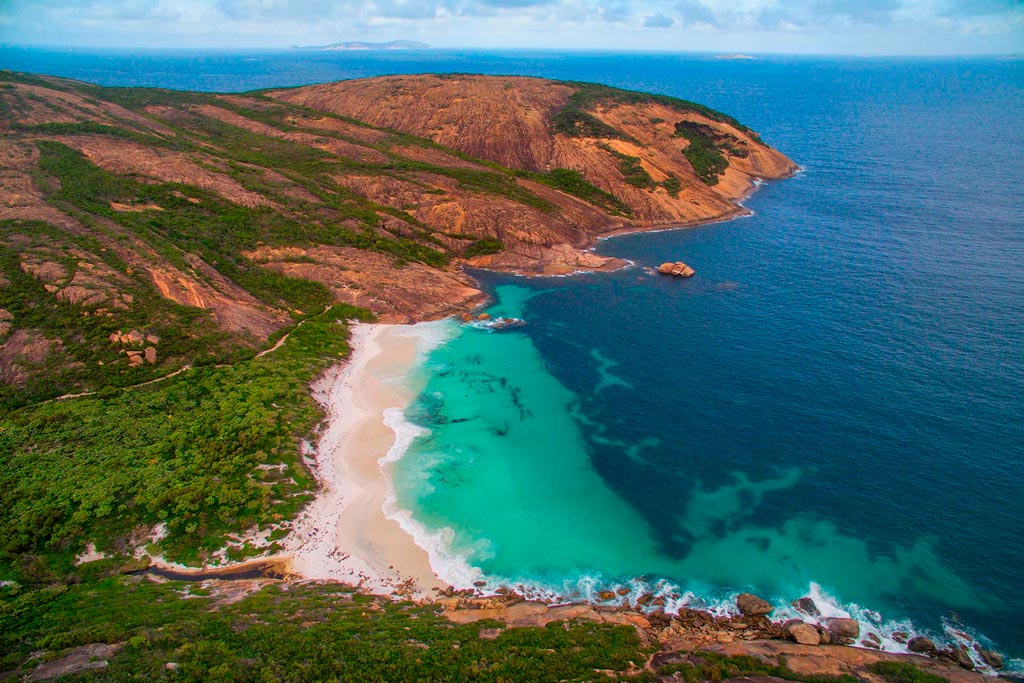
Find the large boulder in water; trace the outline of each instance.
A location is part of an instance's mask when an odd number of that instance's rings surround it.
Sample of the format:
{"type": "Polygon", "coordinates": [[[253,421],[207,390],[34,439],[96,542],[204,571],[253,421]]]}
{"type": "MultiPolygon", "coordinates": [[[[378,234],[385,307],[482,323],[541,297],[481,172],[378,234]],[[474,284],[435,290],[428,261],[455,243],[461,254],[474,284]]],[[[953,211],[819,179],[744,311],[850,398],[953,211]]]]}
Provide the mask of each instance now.
{"type": "Polygon", "coordinates": [[[805,596],[791,603],[794,608],[803,613],[811,617],[816,617],[820,616],[820,612],[812,598],[805,596]]]}
{"type": "Polygon", "coordinates": [[[930,638],[923,636],[917,636],[909,640],[907,644],[908,650],[913,653],[930,655],[936,653],[937,649],[934,643],[930,638]]]}
{"type": "Polygon", "coordinates": [[[766,615],[771,612],[773,608],[770,603],[755,595],[748,593],[743,593],[738,596],[736,600],[737,607],[743,615],[754,616],[766,615]]]}
{"type": "Polygon", "coordinates": [[[669,275],[677,277],[686,278],[692,277],[695,273],[693,268],[682,262],[668,262],[660,265],[658,269],[658,273],[664,275],[669,275]]]}
{"type": "Polygon", "coordinates": [[[784,635],[796,643],[806,645],[820,645],[821,639],[817,629],[812,625],[795,619],[794,622],[788,623],[783,630],[784,635]]]}
{"type": "Polygon", "coordinates": [[[859,624],[856,620],[848,618],[829,618],[824,621],[824,624],[829,633],[832,643],[845,644],[850,644],[856,641],[860,634],[860,628],[859,624]]]}
{"type": "Polygon", "coordinates": [[[504,317],[499,317],[489,322],[490,329],[499,331],[511,329],[524,326],[526,323],[523,319],[504,317]]]}
{"type": "Polygon", "coordinates": [[[994,669],[1002,669],[1004,666],[1004,660],[1001,654],[994,651],[985,649],[979,649],[979,655],[986,664],[994,669]]]}

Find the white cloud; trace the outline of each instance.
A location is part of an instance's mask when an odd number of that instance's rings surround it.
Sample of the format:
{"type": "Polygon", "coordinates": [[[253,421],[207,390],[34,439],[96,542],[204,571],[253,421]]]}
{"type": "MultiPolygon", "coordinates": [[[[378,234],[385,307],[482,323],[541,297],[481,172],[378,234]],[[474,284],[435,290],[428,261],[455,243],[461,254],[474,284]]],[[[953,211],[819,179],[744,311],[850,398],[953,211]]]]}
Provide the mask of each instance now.
{"type": "Polygon", "coordinates": [[[1012,52],[1024,45],[1024,3],[1015,0],[357,0],[82,0],[72,3],[59,0],[0,0],[0,40],[5,43],[174,47],[276,47],[360,39],[381,40],[408,38],[449,46],[608,47],[643,49],[687,49],[733,51],[835,51],[848,42],[862,49],[868,39],[875,52],[887,53],[942,49],[955,52],[1012,52]]]}

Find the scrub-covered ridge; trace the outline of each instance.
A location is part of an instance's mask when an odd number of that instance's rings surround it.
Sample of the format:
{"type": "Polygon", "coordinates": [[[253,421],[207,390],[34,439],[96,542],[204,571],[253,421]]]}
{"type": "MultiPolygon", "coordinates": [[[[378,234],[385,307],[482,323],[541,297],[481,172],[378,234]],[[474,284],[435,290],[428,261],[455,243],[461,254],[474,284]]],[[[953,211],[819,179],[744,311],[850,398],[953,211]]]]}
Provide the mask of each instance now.
{"type": "Polygon", "coordinates": [[[343,320],[372,313],[385,322],[435,319],[473,308],[486,297],[459,268],[464,263],[536,273],[614,267],[620,262],[584,251],[603,233],[666,223],[699,222],[733,214],[756,178],[785,176],[795,166],[736,120],[693,103],[588,84],[505,77],[447,76],[386,77],[303,88],[231,95],[136,88],[109,88],[51,77],[0,71],[0,408],[5,412],[0,444],[3,459],[0,564],[5,574],[42,580],[60,577],[85,549],[127,557],[149,543],[151,553],[192,564],[236,558],[273,544],[315,484],[298,449],[320,414],[307,386],[317,372],[346,354],[343,320]],[[694,146],[720,164],[715,176],[693,154],[694,146]]]}

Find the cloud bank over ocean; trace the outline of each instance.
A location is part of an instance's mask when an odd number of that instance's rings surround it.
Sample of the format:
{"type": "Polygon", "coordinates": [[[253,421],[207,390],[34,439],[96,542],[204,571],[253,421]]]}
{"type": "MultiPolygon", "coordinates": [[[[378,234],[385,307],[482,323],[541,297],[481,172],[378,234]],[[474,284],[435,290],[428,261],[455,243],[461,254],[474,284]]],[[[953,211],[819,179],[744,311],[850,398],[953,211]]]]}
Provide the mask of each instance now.
{"type": "Polygon", "coordinates": [[[612,0],[288,0],[89,0],[77,2],[13,0],[0,4],[0,42],[47,45],[131,47],[283,47],[353,40],[413,39],[444,47],[509,47],[593,49],[632,49],[867,54],[1018,53],[1024,43],[1024,6],[1014,0],[612,0]]]}

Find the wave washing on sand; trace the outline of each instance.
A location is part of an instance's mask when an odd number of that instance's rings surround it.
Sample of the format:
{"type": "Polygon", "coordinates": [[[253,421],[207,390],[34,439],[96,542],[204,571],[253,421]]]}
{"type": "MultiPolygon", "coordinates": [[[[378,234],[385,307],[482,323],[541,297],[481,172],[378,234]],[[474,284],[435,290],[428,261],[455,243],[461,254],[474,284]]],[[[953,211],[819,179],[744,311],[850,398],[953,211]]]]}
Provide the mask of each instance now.
{"type": "MultiPolygon", "coordinates": [[[[392,465],[404,456],[417,438],[429,435],[429,430],[414,424],[406,418],[405,411],[410,401],[404,405],[387,408],[383,414],[383,422],[395,435],[394,442],[383,457],[378,460],[387,486],[387,492],[383,510],[388,519],[393,521],[421,548],[427,553],[431,567],[436,577],[452,587],[468,588],[483,578],[481,570],[471,565],[462,557],[453,552],[451,546],[455,532],[446,528],[436,531],[432,531],[415,519],[410,511],[398,505],[392,473],[392,465]]],[[[417,362],[421,363],[433,349],[449,340],[455,333],[455,322],[450,320],[409,326],[405,333],[420,340],[417,362]]]]}
{"type": "MultiPolygon", "coordinates": [[[[350,362],[327,373],[314,387],[315,396],[329,414],[316,451],[316,473],[323,490],[297,521],[288,548],[292,570],[305,577],[357,584],[369,591],[430,598],[434,589],[449,586],[489,593],[504,587],[527,597],[550,603],[577,601],[678,613],[683,608],[701,610],[717,615],[736,615],[735,594],[710,597],[702,592],[686,591],[668,580],[611,581],[590,574],[567,579],[559,586],[526,578],[485,575],[468,557],[453,550],[454,532],[448,528],[430,529],[397,503],[392,468],[419,438],[431,432],[407,419],[405,410],[424,388],[416,369],[433,350],[456,334],[457,324],[450,320],[412,325],[356,325],[352,330],[350,362]]],[[[908,620],[888,620],[876,612],[855,604],[844,604],[813,582],[803,594],[812,598],[821,615],[813,617],[800,613],[786,601],[777,600],[772,616],[776,621],[797,618],[815,623],[835,616],[858,620],[863,638],[876,637],[882,651],[907,653],[907,640],[925,634],[939,644],[969,645],[987,640],[957,624],[946,623],[943,633],[920,631],[908,620]]],[[[1006,670],[1019,670],[1022,663],[1011,659],[1006,670]]],[[[984,663],[975,657],[979,670],[988,670],[984,663]]]]}
{"type": "Polygon", "coordinates": [[[422,596],[443,585],[432,570],[428,555],[394,517],[385,514],[385,508],[393,507],[394,491],[384,470],[392,453],[403,452],[410,439],[392,430],[386,416],[403,409],[416,395],[415,376],[411,373],[419,359],[447,338],[444,321],[409,326],[360,324],[352,327],[350,342],[352,352],[347,364],[330,369],[313,387],[313,395],[328,413],[315,453],[315,474],[322,490],[298,518],[285,548],[292,571],[306,578],[343,581],[375,592],[422,596]]]}

